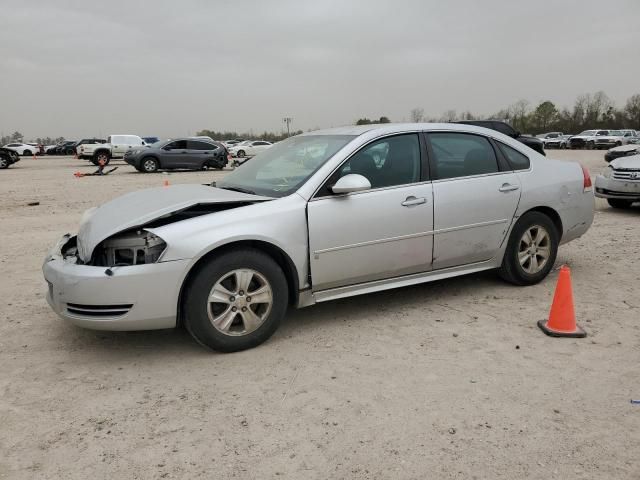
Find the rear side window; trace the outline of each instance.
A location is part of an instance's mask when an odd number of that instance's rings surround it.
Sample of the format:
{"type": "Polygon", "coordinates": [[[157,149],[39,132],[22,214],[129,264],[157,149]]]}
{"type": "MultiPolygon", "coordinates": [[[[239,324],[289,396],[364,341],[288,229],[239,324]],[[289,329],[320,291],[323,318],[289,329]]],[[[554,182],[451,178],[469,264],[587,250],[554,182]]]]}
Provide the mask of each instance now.
{"type": "Polygon", "coordinates": [[[528,157],[515,149],[502,143],[499,143],[499,147],[511,166],[515,170],[527,170],[530,166],[530,161],[528,157]]]}
{"type": "Polygon", "coordinates": [[[429,133],[428,137],[432,151],[431,165],[434,180],[438,180],[469,176],[495,173],[499,171],[498,162],[492,146],[486,138],[478,135],[462,133],[429,133]]]}
{"type": "Polygon", "coordinates": [[[188,141],[187,144],[187,148],[193,150],[201,150],[205,151],[214,150],[218,147],[217,146],[206,142],[198,141],[188,141]]]}

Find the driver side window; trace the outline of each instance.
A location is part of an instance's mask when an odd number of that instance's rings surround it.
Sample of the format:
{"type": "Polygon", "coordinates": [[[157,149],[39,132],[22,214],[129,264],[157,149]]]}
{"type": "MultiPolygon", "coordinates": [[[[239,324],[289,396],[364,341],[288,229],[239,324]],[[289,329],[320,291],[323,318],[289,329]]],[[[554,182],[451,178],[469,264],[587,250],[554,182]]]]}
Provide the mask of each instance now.
{"type": "Polygon", "coordinates": [[[329,182],[331,186],[341,177],[348,174],[358,174],[364,176],[370,182],[372,189],[395,186],[419,182],[421,177],[421,164],[419,139],[417,134],[406,134],[385,138],[375,141],[364,147],[343,164],[329,182]]]}

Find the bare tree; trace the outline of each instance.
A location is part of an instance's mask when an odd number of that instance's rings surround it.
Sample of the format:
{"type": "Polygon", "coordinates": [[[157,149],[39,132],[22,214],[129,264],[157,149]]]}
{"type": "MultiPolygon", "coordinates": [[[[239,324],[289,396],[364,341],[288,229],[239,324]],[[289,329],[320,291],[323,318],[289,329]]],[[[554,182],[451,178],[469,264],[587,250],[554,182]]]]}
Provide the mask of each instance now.
{"type": "Polygon", "coordinates": [[[640,130],[640,94],[635,94],[627,100],[625,107],[624,112],[632,128],[640,130]]]}
{"type": "Polygon", "coordinates": [[[444,112],[441,118],[441,121],[445,123],[449,123],[454,122],[458,120],[458,116],[456,110],[451,109],[444,112]]]}
{"type": "Polygon", "coordinates": [[[411,119],[412,122],[416,123],[420,123],[424,121],[424,109],[419,107],[415,107],[417,108],[412,109],[410,113],[411,119]]]}

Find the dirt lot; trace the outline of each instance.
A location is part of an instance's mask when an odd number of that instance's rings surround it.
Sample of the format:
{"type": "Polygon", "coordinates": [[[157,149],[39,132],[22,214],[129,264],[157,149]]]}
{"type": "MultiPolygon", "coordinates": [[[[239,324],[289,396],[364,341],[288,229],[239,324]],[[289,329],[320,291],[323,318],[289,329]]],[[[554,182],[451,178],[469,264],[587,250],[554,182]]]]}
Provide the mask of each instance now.
{"type": "MultiPolygon", "coordinates": [[[[132,333],[104,333],[81,330],[58,319],[47,306],[40,265],[47,250],[63,233],[75,231],[83,210],[126,192],[163,183],[207,183],[225,174],[208,172],[144,175],[124,165],[107,177],[74,179],[73,171],[92,171],[85,161],[64,157],[23,160],[0,174],[1,221],[0,286],[0,478],[321,478],[431,478],[636,479],[640,477],[640,406],[629,401],[640,398],[640,300],[638,286],[640,278],[640,208],[617,212],[598,199],[594,225],[586,236],[560,249],[558,262],[571,265],[578,318],[590,335],[585,339],[552,339],[540,333],[535,322],[547,315],[558,271],[541,284],[527,289],[509,286],[487,273],[350,299],[292,312],[273,338],[255,350],[225,355],[205,351],[180,330],[132,333]]],[[[552,157],[582,161],[594,174],[604,168],[603,152],[550,152],[552,157]]]]}

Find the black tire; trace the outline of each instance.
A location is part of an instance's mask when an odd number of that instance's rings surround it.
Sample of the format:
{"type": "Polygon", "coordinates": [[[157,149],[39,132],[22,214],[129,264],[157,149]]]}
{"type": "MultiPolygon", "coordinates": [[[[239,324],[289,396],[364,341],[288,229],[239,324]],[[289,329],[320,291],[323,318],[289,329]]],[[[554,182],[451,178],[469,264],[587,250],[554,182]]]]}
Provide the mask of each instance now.
{"type": "Polygon", "coordinates": [[[622,142],[618,141],[615,143],[616,148],[617,147],[622,146],[622,142]]]}
{"type": "Polygon", "coordinates": [[[245,156],[245,151],[243,150],[239,150],[237,153],[237,157],[240,158],[244,158],[245,156]]]}
{"type": "Polygon", "coordinates": [[[92,158],[91,161],[94,165],[99,166],[101,161],[103,161],[104,165],[108,165],[110,161],[111,157],[107,151],[102,150],[95,153],[92,158]]]}
{"type": "Polygon", "coordinates": [[[546,215],[540,212],[533,211],[525,214],[518,220],[512,230],[505,252],[501,266],[498,271],[501,278],[510,283],[521,286],[537,284],[544,279],[552,269],[556,259],[559,241],[559,233],[551,219],[546,215]],[[518,259],[524,234],[536,226],[541,227],[548,233],[548,239],[549,255],[541,270],[535,273],[530,273],[525,270],[518,259]]]}
{"type": "Polygon", "coordinates": [[[613,208],[620,209],[627,209],[631,207],[633,202],[634,201],[622,199],[607,199],[608,204],[613,208]]]}
{"type": "Polygon", "coordinates": [[[209,161],[207,166],[210,168],[218,169],[219,170],[223,169],[224,165],[218,160],[212,160],[210,161],[209,161]]]}
{"type": "Polygon", "coordinates": [[[6,169],[9,167],[10,163],[9,159],[4,156],[0,156],[0,169],[6,169]]]}
{"type": "Polygon", "coordinates": [[[152,157],[146,157],[141,160],[140,166],[141,165],[142,172],[149,173],[155,173],[159,170],[159,165],[158,160],[152,157]]]}
{"type": "Polygon", "coordinates": [[[593,142],[587,142],[586,145],[586,149],[589,150],[593,150],[595,146],[593,142]]]}
{"type": "MultiPolygon", "coordinates": [[[[288,287],[285,275],[280,267],[271,257],[260,251],[252,249],[241,249],[229,251],[208,261],[201,267],[186,287],[183,304],[183,317],[186,328],[195,340],[204,346],[220,352],[235,352],[255,347],[266,341],[275,332],[286,313],[288,304],[288,287]],[[209,315],[216,315],[213,309],[217,304],[225,312],[229,312],[233,304],[227,301],[225,304],[209,303],[209,296],[214,286],[228,275],[239,269],[251,269],[266,279],[271,290],[271,308],[261,312],[265,317],[255,330],[245,333],[241,332],[245,327],[241,313],[230,313],[233,319],[228,329],[236,328],[241,331],[228,334],[214,327],[209,315]]],[[[238,292],[237,288],[229,287],[238,297],[251,300],[244,292],[238,292]]],[[[249,305],[245,308],[262,308],[257,304],[249,305]]]]}
{"type": "Polygon", "coordinates": [[[32,154],[31,150],[27,150],[29,149],[23,151],[23,156],[32,156],[32,154]]]}

